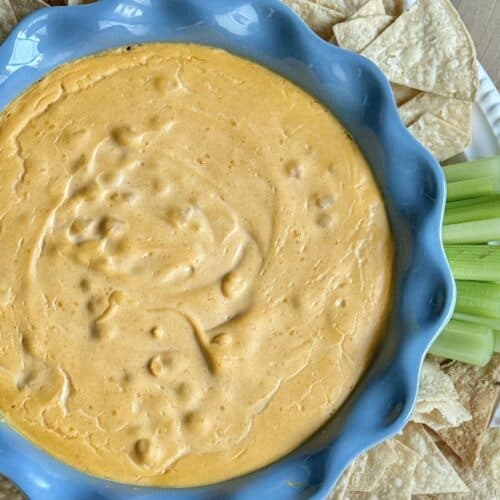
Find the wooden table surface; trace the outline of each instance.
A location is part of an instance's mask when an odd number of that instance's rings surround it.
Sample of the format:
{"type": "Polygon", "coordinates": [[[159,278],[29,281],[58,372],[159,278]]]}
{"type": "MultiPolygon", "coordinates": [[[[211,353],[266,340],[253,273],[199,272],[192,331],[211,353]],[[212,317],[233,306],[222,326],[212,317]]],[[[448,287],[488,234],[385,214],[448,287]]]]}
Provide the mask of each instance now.
{"type": "Polygon", "coordinates": [[[477,52],[478,59],[487,71],[498,89],[500,85],[500,0],[452,0],[469,30],[475,43],[477,52]]]}

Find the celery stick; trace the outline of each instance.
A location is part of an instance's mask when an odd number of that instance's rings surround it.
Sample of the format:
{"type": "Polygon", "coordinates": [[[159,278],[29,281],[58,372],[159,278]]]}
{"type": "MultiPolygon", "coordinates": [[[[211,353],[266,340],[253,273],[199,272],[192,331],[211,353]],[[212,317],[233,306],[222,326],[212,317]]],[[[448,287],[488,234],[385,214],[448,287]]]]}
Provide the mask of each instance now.
{"type": "Polygon", "coordinates": [[[500,319],[482,317],[480,316],[475,316],[458,312],[456,311],[453,315],[453,319],[475,323],[484,325],[489,327],[495,330],[500,330],[500,319]]]}
{"type": "Polygon", "coordinates": [[[445,245],[445,250],[455,279],[460,280],[487,281],[500,281],[500,247],[488,245],[445,245]]]}
{"type": "Polygon", "coordinates": [[[486,177],[500,175],[500,156],[496,156],[489,158],[482,158],[477,160],[446,166],[443,169],[447,182],[454,182],[479,177],[486,177]]]}
{"type": "Polygon", "coordinates": [[[471,281],[456,280],[457,294],[456,311],[467,314],[500,319],[500,284],[471,281]]]}
{"type": "Polygon", "coordinates": [[[454,224],[444,225],[442,235],[444,243],[484,243],[495,240],[500,240],[500,218],[495,218],[476,221],[454,224]]]}
{"type": "Polygon", "coordinates": [[[483,326],[455,320],[451,320],[430,348],[430,352],[436,355],[457,360],[466,363],[482,366],[486,365],[490,360],[493,354],[494,341],[493,330],[483,326]]]}
{"type": "Polygon", "coordinates": [[[453,210],[456,208],[460,208],[474,206],[479,203],[483,203],[487,204],[497,200],[500,201],[500,197],[496,196],[488,197],[473,198],[467,199],[448,202],[446,204],[446,210],[453,210]]]}
{"type": "Polygon", "coordinates": [[[500,353],[500,330],[496,330],[493,334],[494,334],[494,352],[499,353],[500,353]]]}
{"type": "Polygon", "coordinates": [[[470,322],[459,320],[453,316],[445,328],[446,329],[451,332],[458,333],[474,333],[479,335],[484,334],[490,331],[493,331],[493,328],[485,325],[475,324],[470,322]]]}
{"type": "Polygon", "coordinates": [[[487,196],[491,196],[500,194],[500,175],[497,177],[480,177],[454,182],[449,182],[447,186],[447,201],[452,201],[487,196]]]}
{"type": "Polygon", "coordinates": [[[459,223],[468,222],[478,220],[496,218],[500,218],[500,198],[490,198],[479,198],[467,200],[471,204],[453,207],[446,207],[444,222],[445,225],[459,223]]]}

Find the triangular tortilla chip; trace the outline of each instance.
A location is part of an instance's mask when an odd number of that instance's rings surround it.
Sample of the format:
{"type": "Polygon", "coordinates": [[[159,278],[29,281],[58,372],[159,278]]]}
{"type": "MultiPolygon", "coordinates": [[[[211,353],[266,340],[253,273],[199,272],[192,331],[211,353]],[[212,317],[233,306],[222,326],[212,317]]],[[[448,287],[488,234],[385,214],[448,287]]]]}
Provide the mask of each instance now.
{"type": "Polygon", "coordinates": [[[467,487],[428,434],[422,426],[417,424],[410,424],[405,427],[402,435],[396,438],[417,453],[419,457],[414,476],[415,483],[412,489],[412,494],[466,493],[469,491],[467,487]]]}
{"type": "Polygon", "coordinates": [[[383,0],[386,14],[394,16],[398,16],[403,12],[404,8],[404,0],[383,0]]]}
{"type": "Polygon", "coordinates": [[[0,498],[4,500],[26,500],[27,497],[22,493],[20,491],[11,481],[4,476],[0,474],[0,488],[1,494],[0,498]]]}
{"type": "Polygon", "coordinates": [[[443,161],[456,155],[464,151],[466,147],[470,144],[470,135],[429,113],[424,113],[418,120],[411,125],[408,129],[417,140],[433,154],[438,161],[443,161]]]}
{"type": "MultiPolygon", "coordinates": [[[[349,2],[352,0],[309,0],[309,2],[318,5],[325,7],[329,9],[332,9],[344,15],[344,18],[347,17],[347,14],[350,10],[349,2]]],[[[361,0],[362,2],[366,2],[368,0],[361,0]]],[[[287,1],[283,0],[281,1],[287,1]]]]}
{"type": "Polygon", "coordinates": [[[478,86],[478,79],[475,48],[468,32],[455,9],[448,0],[421,0],[400,16],[395,22],[367,47],[361,53],[375,62],[391,81],[406,86],[447,96],[474,101],[478,86]]]}
{"type": "Polygon", "coordinates": [[[345,18],[342,14],[336,11],[314,3],[307,0],[282,0],[291,8],[319,35],[324,38],[329,38],[331,35],[332,26],[337,22],[345,18]]]}
{"type": "Polygon", "coordinates": [[[458,400],[458,394],[455,388],[451,377],[446,373],[441,370],[438,362],[425,359],[424,363],[423,363],[420,377],[419,388],[417,399],[417,403],[420,402],[436,401],[452,399],[458,400]]]}
{"type": "Polygon", "coordinates": [[[471,122],[472,102],[446,97],[431,93],[423,92],[416,96],[399,108],[400,115],[406,126],[410,125],[426,112],[431,113],[467,133],[471,134],[471,122]]]}
{"type": "Polygon", "coordinates": [[[352,472],[353,468],[353,464],[352,464],[346,468],[344,472],[340,478],[337,482],[333,490],[330,494],[328,498],[330,500],[344,500],[345,496],[352,472]]]}
{"type": "Polygon", "coordinates": [[[449,368],[448,372],[455,385],[461,404],[472,414],[472,420],[464,423],[457,428],[438,431],[440,437],[468,466],[473,467],[480,453],[483,442],[482,438],[487,429],[499,392],[499,388],[495,383],[495,373],[500,365],[500,355],[495,355],[492,361],[487,366],[482,368],[458,363],[449,368]]]}
{"type": "MultiPolygon", "coordinates": [[[[385,14],[395,16],[399,16],[403,12],[404,8],[404,0],[383,0],[385,10],[385,14]]],[[[368,0],[344,0],[346,6],[345,11],[349,13],[349,15],[352,15],[366,4],[368,0]]],[[[340,9],[337,10],[344,12],[344,10],[340,9]]],[[[328,0],[321,0],[326,1],[328,0]]]]}
{"type": "Polygon", "coordinates": [[[385,10],[383,0],[368,0],[368,2],[366,3],[349,17],[349,19],[353,19],[361,17],[379,15],[385,15],[385,10]]]}
{"type": "Polygon", "coordinates": [[[396,103],[399,106],[405,103],[415,96],[419,94],[420,91],[402,85],[391,83],[391,85],[396,103]]]}
{"type": "Polygon", "coordinates": [[[4,40],[17,23],[16,17],[10,4],[8,0],[0,0],[0,43],[4,40]]]}
{"type": "Polygon", "coordinates": [[[423,363],[421,375],[419,391],[414,412],[411,417],[412,421],[418,423],[424,423],[434,430],[438,430],[449,427],[455,427],[466,421],[471,419],[471,416],[459,401],[459,396],[450,377],[441,368],[438,362],[427,359],[423,363]]]}
{"type": "MultiPolygon", "coordinates": [[[[474,468],[461,462],[455,455],[451,453],[446,455],[470,490],[470,494],[462,498],[474,500],[492,500],[500,498],[500,429],[490,429],[484,436],[484,445],[480,456],[474,468]]],[[[454,494],[447,494],[435,497],[435,500],[456,500],[463,496],[454,494]]]]}
{"type": "Polygon", "coordinates": [[[418,454],[396,439],[391,440],[391,441],[398,458],[395,462],[388,467],[384,476],[375,489],[370,492],[358,492],[350,491],[349,485],[346,497],[350,500],[384,500],[388,499],[393,500],[410,500],[414,482],[413,478],[419,457],[418,454]]]}
{"type": "Polygon", "coordinates": [[[43,7],[47,7],[48,5],[47,3],[41,0],[12,0],[11,5],[18,22],[26,16],[32,12],[38,9],[43,7]]]}
{"type": "Polygon", "coordinates": [[[354,491],[369,492],[376,488],[389,466],[395,462],[398,457],[393,447],[392,441],[390,440],[382,443],[365,453],[366,457],[366,462],[362,470],[353,470],[348,487],[350,491],[354,491]]]}
{"type": "Polygon", "coordinates": [[[341,47],[354,52],[360,52],[368,45],[393,22],[394,18],[390,16],[382,15],[377,16],[363,17],[348,20],[334,25],[333,28],[334,35],[338,45],[341,47]]]}
{"type": "Polygon", "coordinates": [[[425,424],[435,431],[452,427],[457,427],[467,421],[471,420],[471,416],[467,410],[463,407],[459,401],[455,400],[442,401],[422,402],[418,403],[414,412],[411,417],[411,421],[425,424]]]}
{"type": "Polygon", "coordinates": [[[368,457],[367,453],[363,453],[357,457],[351,465],[351,472],[350,477],[352,477],[352,474],[363,474],[366,468],[367,463],[368,461],[368,457]]]}

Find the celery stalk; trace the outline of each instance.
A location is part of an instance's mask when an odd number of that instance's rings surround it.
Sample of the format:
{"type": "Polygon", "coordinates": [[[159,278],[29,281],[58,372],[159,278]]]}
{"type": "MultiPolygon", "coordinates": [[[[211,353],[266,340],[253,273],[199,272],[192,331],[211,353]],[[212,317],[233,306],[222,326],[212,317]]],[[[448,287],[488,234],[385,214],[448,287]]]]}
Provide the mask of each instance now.
{"type": "Polygon", "coordinates": [[[460,280],[487,281],[500,281],[500,247],[488,245],[445,245],[445,250],[455,279],[460,280]]]}
{"type": "Polygon", "coordinates": [[[500,240],[500,218],[494,218],[477,221],[466,222],[455,224],[444,225],[442,235],[444,243],[484,243],[495,240],[500,240]]]}
{"type": "Polygon", "coordinates": [[[493,332],[494,338],[494,352],[499,353],[500,353],[500,330],[497,330],[493,332]]]}
{"type": "Polygon", "coordinates": [[[444,224],[447,225],[485,219],[500,218],[500,198],[489,197],[487,198],[479,198],[468,200],[462,200],[470,203],[459,206],[451,207],[447,205],[444,218],[444,224]]]}
{"type": "Polygon", "coordinates": [[[487,196],[491,196],[500,194],[500,175],[497,177],[481,177],[448,183],[447,190],[447,201],[452,201],[487,196]]]}
{"type": "Polygon", "coordinates": [[[500,176],[500,156],[496,156],[489,158],[482,158],[477,160],[446,166],[443,169],[447,182],[455,182],[469,179],[477,177],[481,177],[500,176]]]}
{"type": "Polygon", "coordinates": [[[486,365],[490,360],[493,354],[494,343],[493,330],[484,326],[455,320],[451,320],[430,348],[430,352],[436,355],[457,360],[466,363],[482,366],[486,365]]]}
{"type": "Polygon", "coordinates": [[[479,203],[489,203],[492,201],[500,200],[500,197],[484,197],[467,199],[454,201],[451,202],[447,202],[446,206],[446,210],[453,210],[456,208],[458,208],[474,206],[479,203]]]}
{"type": "Polygon", "coordinates": [[[467,314],[500,319],[500,284],[471,281],[456,280],[457,292],[456,311],[467,314]]]}
{"type": "Polygon", "coordinates": [[[495,330],[500,330],[500,319],[490,318],[478,316],[471,315],[462,313],[456,311],[453,315],[453,319],[480,324],[487,326],[495,330]]]}

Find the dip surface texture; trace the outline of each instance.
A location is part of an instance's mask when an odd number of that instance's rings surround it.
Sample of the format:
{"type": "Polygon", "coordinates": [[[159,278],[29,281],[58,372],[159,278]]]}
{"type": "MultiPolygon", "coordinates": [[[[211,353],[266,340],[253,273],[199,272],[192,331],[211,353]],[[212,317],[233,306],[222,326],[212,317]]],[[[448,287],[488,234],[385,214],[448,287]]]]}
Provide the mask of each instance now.
{"type": "Polygon", "coordinates": [[[291,451],[327,421],[356,385],[382,336],[391,302],[393,243],[383,201],[361,151],[327,109],[292,83],[260,66],[217,49],[185,45],[155,44],[110,52],[61,67],[18,98],[0,118],[0,410],[11,425],[47,451],[79,469],[116,480],[135,483],[183,486],[219,481],[261,467],[291,451]]]}

